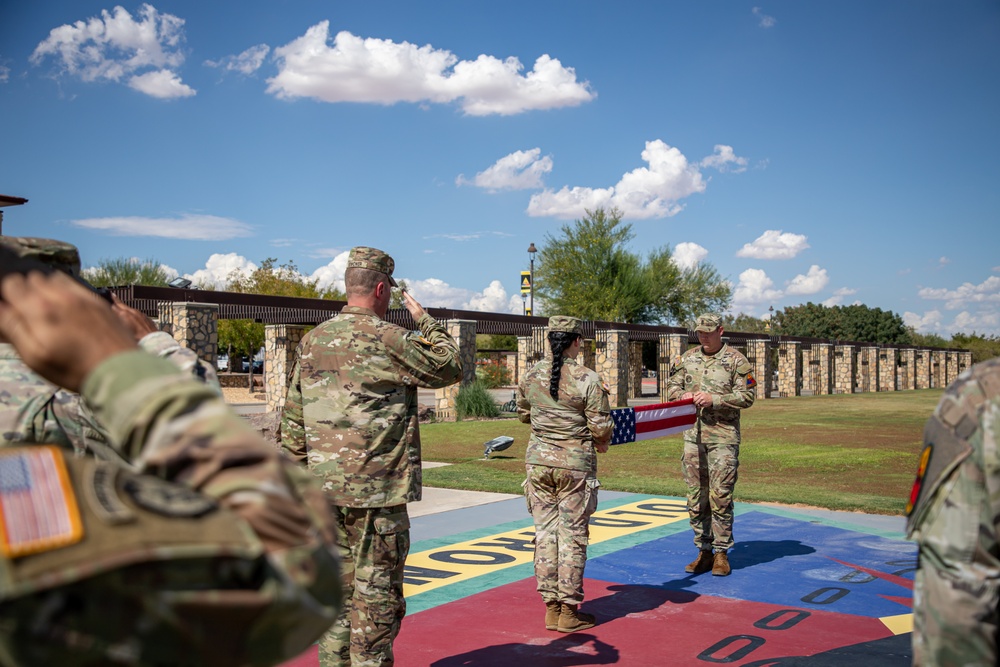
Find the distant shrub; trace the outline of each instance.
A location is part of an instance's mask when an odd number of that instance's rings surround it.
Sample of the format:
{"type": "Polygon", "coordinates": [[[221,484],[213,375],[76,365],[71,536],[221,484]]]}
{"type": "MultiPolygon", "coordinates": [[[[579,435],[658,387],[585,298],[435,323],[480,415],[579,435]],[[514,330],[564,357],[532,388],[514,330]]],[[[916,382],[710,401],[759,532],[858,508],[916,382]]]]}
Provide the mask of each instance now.
{"type": "Polygon", "coordinates": [[[482,384],[487,388],[491,389],[500,387],[509,386],[511,381],[511,374],[506,364],[485,360],[477,363],[476,372],[477,381],[482,384]]]}
{"type": "Polygon", "coordinates": [[[459,389],[456,399],[456,407],[457,419],[461,420],[467,417],[476,418],[495,418],[500,416],[500,410],[486,386],[482,382],[476,381],[459,389]]]}

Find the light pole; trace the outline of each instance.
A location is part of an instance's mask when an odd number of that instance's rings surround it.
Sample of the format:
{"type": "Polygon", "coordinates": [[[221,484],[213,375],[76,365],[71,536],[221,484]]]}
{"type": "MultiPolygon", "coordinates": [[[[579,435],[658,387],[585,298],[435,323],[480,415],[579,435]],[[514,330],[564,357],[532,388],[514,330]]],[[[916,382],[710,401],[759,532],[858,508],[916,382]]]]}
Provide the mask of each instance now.
{"type": "Polygon", "coordinates": [[[529,308],[532,316],[534,316],[533,301],[534,284],[533,269],[534,257],[537,250],[532,241],[527,250],[529,257],[529,278],[530,282],[529,293],[529,308]]]}

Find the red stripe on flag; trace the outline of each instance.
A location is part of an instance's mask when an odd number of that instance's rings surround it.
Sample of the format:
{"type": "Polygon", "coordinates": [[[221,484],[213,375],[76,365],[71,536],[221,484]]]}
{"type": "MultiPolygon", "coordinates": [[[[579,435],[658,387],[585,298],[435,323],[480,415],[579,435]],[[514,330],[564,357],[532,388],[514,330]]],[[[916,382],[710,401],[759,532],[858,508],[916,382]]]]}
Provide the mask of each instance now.
{"type": "Polygon", "coordinates": [[[668,436],[685,431],[693,425],[697,418],[697,409],[691,398],[677,401],[635,407],[636,425],[636,441],[668,436]]]}

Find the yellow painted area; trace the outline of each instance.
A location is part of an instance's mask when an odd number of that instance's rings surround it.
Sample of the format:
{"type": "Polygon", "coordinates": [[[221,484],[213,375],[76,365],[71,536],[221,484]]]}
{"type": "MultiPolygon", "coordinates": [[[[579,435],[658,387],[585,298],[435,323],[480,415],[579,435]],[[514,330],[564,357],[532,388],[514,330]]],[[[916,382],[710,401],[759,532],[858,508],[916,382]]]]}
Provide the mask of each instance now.
{"type": "Polygon", "coordinates": [[[913,632],[913,613],[907,613],[893,616],[881,617],[880,619],[886,627],[896,635],[913,632]]]}
{"type": "MultiPolygon", "coordinates": [[[[524,528],[475,539],[417,553],[411,553],[407,559],[404,592],[407,597],[533,561],[533,544],[534,530],[531,526],[524,528]]],[[[681,502],[653,498],[595,512],[590,521],[590,545],[687,519],[687,510],[681,502]]]]}

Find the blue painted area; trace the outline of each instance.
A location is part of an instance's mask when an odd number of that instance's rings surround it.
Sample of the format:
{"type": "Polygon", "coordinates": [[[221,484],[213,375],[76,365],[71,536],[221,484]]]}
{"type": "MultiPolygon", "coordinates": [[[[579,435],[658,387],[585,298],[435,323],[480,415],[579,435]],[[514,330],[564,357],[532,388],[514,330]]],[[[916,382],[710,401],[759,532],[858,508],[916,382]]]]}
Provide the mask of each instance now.
{"type": "Polygon", "coordinates": [[[654,586],[670,590],[683,590],[691,593],[774,604],[806,609],[872,617],[891,616],[910,612],[909,606],[880,597],[884,595],[908,599],[913,597],[909,588],[877,578],[836,562],[832,558],[912,580],[916,561],[916,547],[908,542],[761,511],[740,513],[736,522],[736,544],[729,554],[733,573],[727,577],[715,577],[708,573],[697,575],[686,574],[683,567],[697,555],[688,530],[669,535],[587,560],[586,578],[625,584],[654,586]]]}

